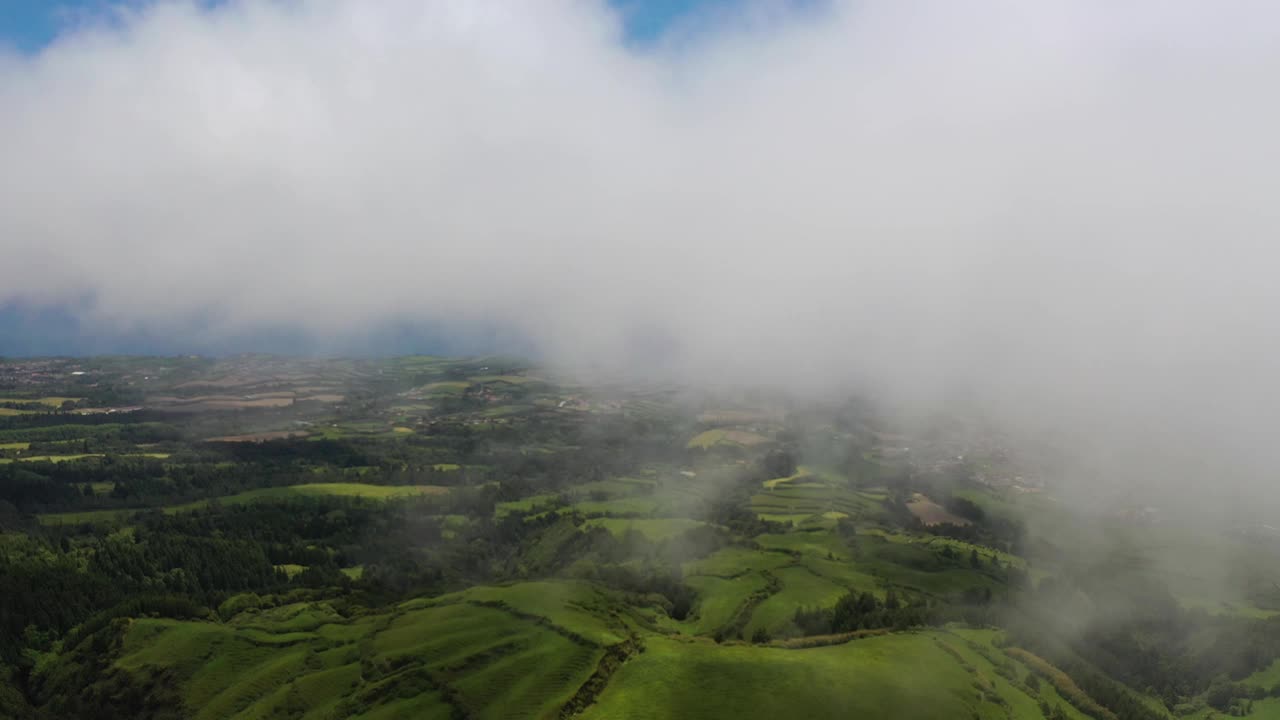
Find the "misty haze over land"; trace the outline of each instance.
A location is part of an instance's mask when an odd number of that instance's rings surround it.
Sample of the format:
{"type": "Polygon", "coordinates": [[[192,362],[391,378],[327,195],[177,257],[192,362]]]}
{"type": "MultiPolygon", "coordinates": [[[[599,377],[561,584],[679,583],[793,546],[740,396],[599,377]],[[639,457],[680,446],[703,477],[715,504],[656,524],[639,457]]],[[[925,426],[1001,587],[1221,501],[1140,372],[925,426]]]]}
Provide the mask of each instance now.
{"type": "Polygon", "coordinates": [[[454,338],[482,332],[555,361],[693,381],[763,382],[813,394],[856,387],[930,410],[961,398],[1007,427],[1072,448],[1071,481],[1191,488],[1265,507],[1275,470],[1279,285],[1275,281],[1280,105],[1272,86],[1280,68],[1280,9],[1270,2],[1004,3],[761,3],[700,20],[648,47],[626,41],[620,12],[600,2],[394,2],[162,4],[81,17],[43,51],[0,56],[0,305],[63,309],[93,327],[201,342],[282,328],[314,338],[357,338],[391,322],[425,323],[454,338]]]}

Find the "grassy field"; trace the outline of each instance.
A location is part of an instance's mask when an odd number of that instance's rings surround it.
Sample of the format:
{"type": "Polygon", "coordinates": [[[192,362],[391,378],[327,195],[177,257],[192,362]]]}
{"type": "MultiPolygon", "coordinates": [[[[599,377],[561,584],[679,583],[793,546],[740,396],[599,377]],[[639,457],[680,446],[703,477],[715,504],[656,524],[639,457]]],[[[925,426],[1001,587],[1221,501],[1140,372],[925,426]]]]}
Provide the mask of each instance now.
{"type": "Polygon", "coordinates": [[[691,576],[686,579],[687,584],[697,592],[698,599],[694,617],[687,625],[687,630],[693,634],[710,635],[720,628],[728,626],[736,617],[739,611],[753,594],[765,590],[768,584],[765,576],[758,572],[751,572],[732,578],[724,578],[713,576],[691,576]]]}
{"type": "Polygon", "coordinates": [[[82,454],[52,455],[29,456],[12,459],[0,459],[0,463],[19,462],[38,462],[42,461],[55,463],[81,459],[91,457],[101,457],[101,454],[87,453],[82,454]]]}
{"type": "Polygon", "coordinates": [[[984,588],[999,589],[1000,583],[984,573],[944,560],[930,548],[914,543],[897,543],[875,536],[860,539],[859,545],[862,555],[856,566],[859,571],[875,576],[883,583],[926,594],[939,595],[960,592],[972,588],[979,589],[984,588]]]}
{"type": "Polygon", "coordinates": [[[739,430],[717,428],[704,431],[689,440],[686,446],[691,449],[709,449],[717,446],[746,447],[757,445],[769,442],[769,438],[755,433],[739,430]]]}
{"type": "MultiPolygon", "coordinates": [[[[245,503],[293,497],[343,496],[371,498],[381,500],[444,493],[449,490],[441,486],[383,486],[358,483],[310,483],[290,486],[257,489],[219,498],[163,507],[165,513],[173,514],[204,507],[215,501],[224,505],[245,503]]],[[[140,510],[134,509],[114,509],[79,512],[40,514],[38,520],[44,524],[70,524],[119,521],[140,510]]]]}
{"type": "Polygon", "coordinates": [[[288,577],[292,578],[300,574],[306,570],[306,566],[295,564],[279,564],[281,565],[274,565],[277,570],[285,572],[288,577]]]}
{"type": "Polygon", "coordinates": [[[631,496],[652,489],[656,481],[645,479],[628,478],[622,477],[584,483],[571,487],[568,492],[575,498],[586,498],[596,496],[601,496],[611,499],[631,496]]]}
{"type": "Polygon", "coordinates": [[[26,398],[0,397],[0,403],[39,403],[46,406],[55,408],[60,407],[66,402],[76,402],[82,399],[77,397],[47,396],[46,397],[26,398]]]}
{"type": "MultiPolygon", "coordinates": [[[[0,463],[13,462],[52,462],[56,463],[95,457],[105,457],[104,453],[83,453],[79,454],[51,455],[39,455],[5,459],[0,459],[0,463]]],[[[124,458],[139,457],[158,459],[166,459],[171,456],[167,453],[125,453],[123,454],[113,454],[112,457],[124,458]]]]}
{"type": "Polygon", "coordinates": [[[791,558],[784,554],[758,550],[737,546],[729,546],[699,560],[687,563],[683,567],[683,571],[686,576],[701,575],[724,577],[733,577],[749,572],[757,572],[775,569],[791,562],[791,558]]]}
{"type": "Polygon", "coordinates": [[[1269,690],[1280,683],[1280,660],[1276,660],[1268,667],[1252,674],[1241,681],[1244,684],[1269,690]]]}
{"type": "Polygon", "coordinates": [[[660,541],[678,536],[689,529],[704,525],[701,521],[684,518],[652,518],[648,519],[606,518],[595,518],[587,521],[585,525],[589,527],[603,527],[615,535],[621,536],[630,531],[636,531],[654,541],[660,541]]]}
{"type": "Polygon", "coordinates": [[[984,700],[973,675],[935,642],[936,634],[923,632],[868,638],[834,646],[797,650],[741,645],[718,646],[709,641],[682,641],[655,637],[646,640],[646,650],[622,667],[584,717],[589,719],[626,718],[862,718],[886,717],[886,709],[892,708],[892,717],[923,720],[1041,718],[1033,702],[1012,703],[1019,691],[1009,689],[1008,707],[984,700]]]}
{"type": "Polygon", "coordinates": [[[967,557],[974,550],[985,560],[992,555],[1003,564],[1018,567],[1026,567],[1026,561],[1017,555],[960,540],[939,536],[900,532],[889,532],[875,528],[870,528],[859,533],[864,536],[881,538],[891,543],[912,544],[940,552],[946,547],[950,547],[953,553],[967,557]]]}
{"type": "Polygon", "coordinates": [[[751,497],[751,510],[766,519],[789,521],[799,524],[810,522],[832,521],[836,513],[857,519],[874,520],[884,512],[882,496],[874,493],[853,490],[824,483],[808,481],[809,475],[799,475],[788,478],[780,478],[771,486],[751,497]]]}
{"type": "MultiPolygon", "coordinates": [[[[632,632],[613,612],[615,599],[589,583],[536,582],[471,588],[461,593],[410,601],[374,614],[345,617],[323,601],[241,610],[225,622],[141,618],[130,621],[115,668],[148,677],[163,668],[193,718],[340,717],[377,718],[558,718],[597,668],[608,647],[620,647],[632,632]]],[[[1066,718],[1086,720],[1044,682],[1036,692],[1016,681],[1028,672],[993,645],[994,631],[953,629],[892,633],[826,646],[797,649],[644,634],[644,649],[615,671],[583,718],[843,718],[852,717],[939,718],[1040,719],[1039,700],[1062,706],[1066,718]],[[1006,678],[996,671],[993,661],[1004,665],[1006,678]]],[[[809,581],[800,579],[801,567],[777,570],[797,592],[809,581]]],[[[727,618],[735,611],[732,602],[714,613],[727,618]]],[[[704,576],[704,582],[736,582],[704,576]]],[[[59,672],[55,664],[40,672],[59,672]]]]}
{"type": "Polygon", "coordinates": [[[602,645],[611,645],[623,641],[626,631],[622,624],[608,620],[611,604],[609,598],[595,587],[586,583],[545,581],[520,583],[504,586],[477,586],[461,592],[434,599],[428,603],[413,600],[401,607],[405,608],[460,603],[498,603],[522,613],[545,618],[551,623],[602,645]]]}
{"type": "Polygon", "coordinates": [[[784,552],[816,555],[820,557],[830,557],[840,560],[848,560],[852,558],[851,545],[832,532],[824,529],[813,529],[796,531],[782,534],[766,534],[755,537],[756,542],[764,549],[779,550],[784,552]]]}
{"type": "Polygon", "coordinates": [[[775,637],[787,634],[796,610],[803,608],[832,608],[840,598],[847,593],[849,589],[816,574],[806,567],[793,566],[776,569],[773,574],[781,583],[781,590],[765,599],[754,611],[744,631],[745,637],[751,637],[758,629],[763,629],[775,637]]]}
{"type": "Polygon", "coordinates": [[[575,503],[571,506],[574,510],[587,515],[601,514],[622,515],[648,515],[654,513],[659,506],[659,501],[652,498],[640,497],[631,497],[600,501],[583,501],[575,503]]]}
{"type": "Polygon", "coordinates": [[[463,381],[442,381],[429,384],[420,388],[420,392],[425,396],[429,397],[434,396],[461,396],[470,384],[463,381]]]}
{"type": "Polygon", "coordinates": [[[622,639],[608,629],[605,618],[575,604],[604,602],[590,586],[572,584],[539,583],[498,588],[478,588],[425,603],[412,602],[382,614],[346,619],[324,603],[302,603],[259,611],[243,611],[227,623],[138,618],[130,623],[117,667],[143,676],[168,667],[191,715],[195,719],[277,717],[445,718],[461,714],[481,718],[554,718],[594,671],[606,645],[622,639]],[[554,616],[545,621],[532,616],[539,610],[554,616]]]}
{"type": "Polygon", "coordinates": [[[554,494],[543,494],[526,497],[519,500],[496,503],[495,508],[495,517],[501,517],[512,512],[531,512],[535,507],[552,504],[557,500],[559,496],[554,494]]]}
{"type": "Polygon", "coordinates": [[[782,551],[756,550],[740,547],[728,547],[700,561],[688,563],[683,568],[687,583],[697,591],[698,601],[694,618],[685,624],[684,631],[707,636],[729,624],[754,594],[759,598],[744,631],[746,638],[761,627],[774,635],[786,635],[797,608],[832,607],[840,597],[851,590],[868,591],[883,598],[882,581],[847,560],[827,560],[832,549],[847,554],[848,549],[829,533],[793,533],[784,535],[761,535],[757,539],[761,546],[782,551]],[[773,579],[775,592],[759,597],[769,584],[769,578],[773,579]]]}

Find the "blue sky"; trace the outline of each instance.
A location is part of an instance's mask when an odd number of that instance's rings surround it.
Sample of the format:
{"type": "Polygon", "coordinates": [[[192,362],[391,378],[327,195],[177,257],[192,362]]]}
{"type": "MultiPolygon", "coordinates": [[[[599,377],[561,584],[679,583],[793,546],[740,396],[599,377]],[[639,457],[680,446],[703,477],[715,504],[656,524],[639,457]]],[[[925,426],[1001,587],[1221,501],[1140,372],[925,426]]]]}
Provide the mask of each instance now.
{"type": "MultiPolygon", "coordinates": [[[[84,11],[94,11],[112,4],[120,4],[119,0],[0,0],[0,43],[10,45],[25,53],[37,52],[55,39],[67,16],[84,11]]],[[[622,13],[628,38],[631,42],[643,44],[655,41],[673,24],[695,12],[718,9],[742,4],[744,0],[608,0],[622,13]]],[[[224,0],[199,0],[203,4],[215,4],[224,0]]]]}

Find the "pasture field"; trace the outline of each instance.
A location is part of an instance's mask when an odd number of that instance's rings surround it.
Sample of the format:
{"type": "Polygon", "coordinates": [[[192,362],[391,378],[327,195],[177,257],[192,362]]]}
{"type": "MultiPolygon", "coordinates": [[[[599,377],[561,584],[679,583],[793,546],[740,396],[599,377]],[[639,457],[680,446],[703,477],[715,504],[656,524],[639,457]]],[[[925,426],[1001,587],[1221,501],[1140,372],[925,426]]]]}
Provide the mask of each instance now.
{"type": "Polygon", "coordinates": [[[685,576],[702,575],[729,578],[747,573],[770,570],[790,563],[793,560],[783,553],[770,552],[739,546],[729,546],[698,560],[685,563],[682,569],[685,576]]]}
{"type": "Polygon", "coordinates": [[[611,515],[642,516],[653,514],[660,505],[659,501],[649,497],[628,497],[602,501],[587,500],[574,503],[571,508],[586,515],[603,514],[611,515]]]}
{"type": "MultiPolygon", "coordinates": [[[[205,507],[214,502],[226,505],[241,504],[293,497],[310,497],[333,496],[360,497],[379,500],[448,493],[448,487],[425,485],[415,486],[383,486],[358,483],[309,483],[299,485],[265,488],[258,489],[212,499],[161,507],[166,514],[175,514],[205,507]]],[[[109,509],[77,512],[40,514],[37,519],[43,524],[75,524],[99,522],[116,522],[140,511],[136,509],[109,509]]]]}
{"type": "Polygon", "coordinates": [[[1002,564],[1021,568],[1025,568],[1027,564],[1024,558],[1007,552],[947,537],[906,532],[892,532],[877,528],[869,528],[859,531],[859,535],[877,538],[894,543],[918,545],[940,553],[945,547],[950,547],[953,553],[967,558],[975,550],[983,560],[993,556],[1002,564]]]}
{"type": "Polygon", "coordinates": [[[84,454],[52,455],[26,456],[6,459],[0,457],[0,463],[21,462],[52,462],[56,463],[92,457],[101,457],[101,454],[84,453],[84,454]]]}
{"type": "Polygon", "coordinates": [[[531,383],[543,382],[541,379],[517,375],[508,375],[481,375],[469,377],[471,384],[479,384],[502,383],[517,385],[521,385],[531,383]]]}
{"type": "Polygon", "coordinates": [[[973,674],[935,643],[938,633],[920,632],[865,638],[839,645],[798,650],[746,645],[717,645],[707,640],[646,639],[646,651],[623,665],[583,717],[592,720],[607,718],[740,718],[747,719],[884,717],[885,708],[894,708],[893,717],[915,720],[953,720],[960,717],[996,720],[1042,718],[1034,703],[1014,703],[1016,690],[998,694],[1012,711],[983,697],[973,674]]]}
{"type": "Polygon", "coordinates": [[[869,592],[883,600],[889,582],[884,578],[878,577],[870,573],[867,568],[857,563],[844,562],[839,560],[829,560],[820,555],[806,554],[799,559],[798,564],[812,573],[837,585],[859,592],[869,592]]]}
{"type": "Polygon", "coordinates": [[[459,396],[463,394],[470,384],[464,381],[441,381],[428,384],[419,388],[419,392],[426,397],[437,396],[459,396]]]}
{"type": "Polygon", "coordinates": [[[754,611],[743,633],[744,637],[750,637],[761,628],[776,637],[785,636],[796,611],[803,608],[812,609],[833,607],[840,598],[850,590],[816,574],[805,566],[791,566],[778,569],[772,572],[781,584],[781,589],[764,600],[754,611]]]}
{"type": "MultiPolygon", "coordinates": [[[[1247,717],[1256,720],[1280,720],[1280,698],[1267,697],[1253,701],[1252,712],[1247,717]]],[[[1216,720],[1217,717],[1212,710],[1206,710],[1204,715],[1197,716],[1212,720],[1216,720]]]]}
{"type": "Polygon", "coordinates": [[[687,447],[691,448],[708,449],[718,444],[724,439],[725,431],[721,429],[710,429],[702,432],[690,439],[687,444],[687,447]]]}
{"type": "MultiPolygon", "coordinates": [[[[0,463],[13,462],[50,462],[59,463],[87,458],[106,457],[106,453],[82,453],[78,454],[52,455],[36,455],[5,459],[0,457],[0,463]]],[[[121,458],[139,457],[157,459],[167,459],[171,455],[167,453],[145,452],[147,453],[112,453],[110,457],[121,458]]]]}
{"type": "MultiPolygon", "coordinates": [[[[201,720],[279,716],[387,718],[411,717],[552,718],[562,715],[595,671],[608,648],[626,640],[627,629],[610,619],[616,600],[589,584],[541,582],[477,588],[439,598],[410,601],[376,614],[347,618],[324,603],[298,603],[260,610],[243,610],[227,622],[142,618],[129,621],[114,668],[141,678],[164,670],[191,717],[201,720]]],[[[1085,720],[1044,682],[1034,691],[997,674],[993,659],[1015,669],[1015,677],[1025,677],[1027,670],[992,645],[993,631],[952,629],[894,633],[801,649],[645,634],[644,649],[616,668],[581,716],[585,718],[872,717],[891,707],[896,718],[1040,719],[1039,700],[1062,706],[1063,717],[1085,720]]],[[[62,672],[55,662],[40,672],[62,672]]]]}
{"type": "Polygon", "coordinates": [[[526,497],[519,500],[496,503],[494,515],[499,518],[513,512],[529,512],[537,507],[556,504],[560,495],[548,493],[526,497]]]}
{"type": "Polygon", "coordinates": [[[84,453],[84,454],[52,455],[26,456],[13,458],[0,458],[0,463],[25,462],[50,462],[57,463],[76,460],[93,457],[101,457],[101,454],[84,453]]]}
{"type": "Polygon", "coordinates": [[[618,623],[607,620],[612,601],[596,587],[584,582],[552,581],[535,581],[502,586],[477,586],[458,593],[442,596],[428,602],[412,601],[401,606],[405,608],[440,606],[458,603],[500,604],[524,614],[545,618],[556,626],[580,635],[597,644],[610,645],[620,642],[625,638],[625,628],[618,623]]]}
{"type": "Polygon", "coordinates": [[[53,396],[43,396],[45,397],[28,398],[0,397],[0,403],[38,403],[53,408],[61,407],[65,402],[77,402],[83,399],[79,397],[53,396]]]}
{"type": "Polygon", "coordinates": [[[612,478],[610,479],[582,483],[569,488],[568,493],[575,498],[583,499],[598,496],[613,499],[630,496],[652,490],[656,484],[655,480],[631,478],[612,478]]]}
{"type": "Polygon", "coordinates": [[[1280,660],[1275,660],[1268,667],[1258,671],[1241,680],[1243,684],[1268,690],[1280,683],[1280,660]]]}
{"type": "Polygon", "coordinates": [[[481,412],[480,415],[487,418],[499,418],[522,415],[528,412],[534,406],[514,404],[512,405],[503,405],[489,408],[481,412]]]}
{"type": "Polygon", "coordinates": [[[586,586],[538,583],[528,587],[472,588],[469,595],[447,596],[427,604],[411,602],[382,614],[346,619],[323,604],[301,603],[258,611],[242,611],[226,624],[195,620],[141,619],[130,621],[115,668],[144,677],[165,667],[190,712],[196,719],[269,717],[283,714],[307,718],[344,717],[451,717],[460,713],[482,718],[554,718],[596,669],[605,647],[623,639],[588,610],[565,610],[577,601],[601,603],[596,590],[586,586]],[[539,609],[552,615],[543,621],[534,613],[539,609]]]}
{"type": "Polygon", "coordinates": [[[761,572],[748,572],[731,578],[703,575],[688,576],[686,583],[697,592],[698,596],[694,619],[686,624],[690,633],[700,635],[710,635],[733,622],[740,611],[753,595],[765,591],[768,586],[768,580],[761,572]]]}
{"type": "Polygon", "coordinates": [[[306,566],[298,564],[279,564],[274,567],[280,571],[284,572],[290,579],[300,574],[306,570],[306,566]]]}
{"type": "Polygon", "coordinates": [[[958,562],[946,560],[929,548],[913,543],[896,543],[871,535],[859,544],[862,554],[856,565],[858,570],[874,576],[882,583],[930,595],[943,595],[973,589],[999,590],[1001,583],[985,572],[979,572],[958,562]]]}
{"type": "Polygon", "coordinates": [[[751,432],[732,429],[717,428],[704,431],[689,440],[686,446],[691,449],[710,449],[717,446],[740,447],[750,447],[770,442],[770,438],[751,432]]]}
{"type": "Polygon", "coordinates": [[[799,554],[812,555],[825,558],[830,557],[837,560],[848,561],[853,555],[851,544],[831,531],[823,529],[806,529],[780,534],[762,534],[755,539],[761,548],[799,554]]]}
{"type": "Polygon", "coordinates": [[[704,525],[704,522],[686,518],[594,518],[586,521],[587,526],[605,528],[615,535],[620,537],[631,531],[638,532],[653,541],[660,541],[678,536],[690,529],[704,525]]]}
{"type": "Polygon", "coordinates": [[[297,438],[304,438],[311,434],[306,431],[289,431],[271,431],[256,433],[205,438],[205,442],[224,442],[228,443],[245,442],[263,442],[274,440],[297,438]]]}
{"type": "Polygon", "coordinates": [[[883,501],[878,495],[825,484],[805,482],[797,485],[786,483],[775,485],[751,496],[751,510],[766,519],[783,519],[797,523],[831,521],[835,513],[858,519],[877,521],[884,513],[883,501]]]}

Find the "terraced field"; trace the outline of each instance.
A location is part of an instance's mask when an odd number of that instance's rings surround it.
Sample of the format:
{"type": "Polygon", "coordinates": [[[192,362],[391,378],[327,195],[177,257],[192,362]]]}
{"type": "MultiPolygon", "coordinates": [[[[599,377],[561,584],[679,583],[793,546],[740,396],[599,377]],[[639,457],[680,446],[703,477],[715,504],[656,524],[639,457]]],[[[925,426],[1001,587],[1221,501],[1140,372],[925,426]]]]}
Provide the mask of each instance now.
{"type": "Polygon", "coordinates": [[[797,475],[790,478],[782,478],[772,486],[765,487],[751,498],[751,509],[766,520],[795,523],[819,522],[840,517],[875,518],[883,513],[883,496],[872,492],[856,491],[809,479],[814,476],[797,475]]]}

